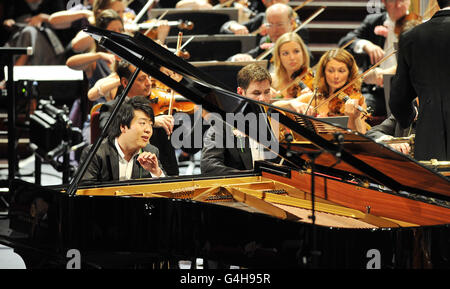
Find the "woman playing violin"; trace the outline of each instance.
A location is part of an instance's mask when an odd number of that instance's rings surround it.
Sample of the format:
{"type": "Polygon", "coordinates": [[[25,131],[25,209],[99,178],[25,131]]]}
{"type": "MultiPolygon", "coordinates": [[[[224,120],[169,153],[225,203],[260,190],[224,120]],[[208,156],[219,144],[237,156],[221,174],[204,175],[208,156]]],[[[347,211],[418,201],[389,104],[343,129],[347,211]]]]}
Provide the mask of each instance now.
{"type": "MultiPolygon", "coordinates": [[[[362,114],[358,107],[366,111],[366,105],[364,96],[360,93],[361,79],[356,80],[353,85],[340,94],[336,95],[334,94],[358,76],[358,69],[354,57],[344,49],[334,49],[325,53],[321,58],[318,65],[314,81],[314,85],[316,90],[315,97],[310,105],[316,109],[314,113],[318,117],[324,117],[344,115],[349,116],[348,127],[363,134],[367,131],[367,126],[365,122],[362,118],[362,114]]],[[[303,102],[309,103],[311,99],[310,95],[300,97],[303,102]]]]}
{"type": "Polygon", "coordinates": [[[289,32],[282,35],[276,42],[274,50],[274,71],[272,74],[273,81],[272,86],[275,91],[274,99],[279,98],[284,99],[275,101],[273,105],[293,110],[303,114],[307,106],[303,102],[299,102],[297,98],[303,94],[312,94],[311,90],[313,77],[311,75],[309,64],[309,58],[306,46],[300,36],[297,33],[289,32]]]}

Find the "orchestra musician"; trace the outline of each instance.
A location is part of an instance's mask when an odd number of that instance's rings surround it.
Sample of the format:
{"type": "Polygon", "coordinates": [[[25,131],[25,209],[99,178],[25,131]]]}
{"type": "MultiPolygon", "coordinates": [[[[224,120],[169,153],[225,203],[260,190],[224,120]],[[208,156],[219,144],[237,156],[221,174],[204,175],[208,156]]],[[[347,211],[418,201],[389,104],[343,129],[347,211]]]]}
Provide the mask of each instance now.
{"type": "MultiPolygon", "coordinates": [[[[123,25],[123,16],[126,8],[124,3],[120,0],[94,0],[92,11],[85,10],[77,11],[79,12],[69,10],[60,12],[55,15],[52,15],[52,21],[58,25],[63,27],[68,25],[75,21],[82,21],[84,25],[88,24],[97,26],[96,20],[101,12],[105,10],[110,9],[114,10],[119,16],[122,20],[122,27],[123,25]]],[[[71,45],[73,52],[77,53],[81,53],[93,50],[95,46],[95,40],[90,36],[81,30],[77,34],[71,41],[71,45]]]]}
{"type": "Polygon", "coordinates": [[[277,41],[274,48],[273,58],[274,62],[274,71],[272,74],[272,86],[275,91],[275,95],[274,99],[281,98],[272,103],[273,105],[293,110],[299,113],[305,113],[307,106],[304,102],[299,101],[299,96],[305,94],[312,94],[312,86],[314,78],[310,69],[310,63],[306,46],[298,34],[293,32],[289,32],[282,35],[277,41]]]}
{"type": "MultiPolygon", "coordinates": [[[[252,170],[254,166],[254,161],[264,159],[264,155],[263,148],[251,140],[244,134],[238,130],[230,128],[227,124],[219,130],[216,125],[212,125],[205,134],[201,162],[201,170],[202,174],[213,175],[224,175],[241,172],[245,170],[252,170]],[[233,147],[227,147],[225,143],[234,143],[233,147]],[[226,137],[232,137],[232,141],[226,141],[226,137]],[[219,143],[222,139],[224,144],[219,143]]],[[[256,100],[269,103],[271,92],[270,93],[271,77],[267,70],[256,64],[249,64],[241,69],[238,73],[237,78],[238,87],[236,92],[243,96],[256,100]]]]}
{"type": "Polygon", "coordinates": [[[360,93],[361,79],[355,80],[358,77],[358,67],[354,58],[350,53],[343,49],[332,49],[325,53],[321,58],[317,66],[314,82],[314,95],[308,94],[300,96],[300,100],[311,105],[314,109],[314,114],[318,117],[343,116],[349,116],[348,124],[348,128],[359,132],[365,134],[368,126],[363,118],[362,110],[366,111],[366,105],[364,96],[360,93]],[[335,93],[354,80],[355,82],[350,87],[336,96],[335,93]]]}
{"type": "Polygon", "coordinates": [[[450,41],[448,34],[450,27],[450,1],[446,0],[437,1],[441,9],[435,13],[431,19],[401,35],[399,43],[397,72],[393,78],[389,103],[391,111],[403,128],[408,127],[418,115],[416,127],[415,148],[414,155],[416,159],[421,160],[436,159],[440,161],[450,160],[450,86],[448,79],[450,72],[450,41]],[[414,107],[413,100],[418,96],[420,105],[417,113],[414,107]]]}
{"type": "MultiPolygon", "coordinates": [[[[118,180],[125,180],[143,178],[157,178],[166,176],[164,170],[159,160],[159,150],[149,142],[153,132],[154,116],[149,99],[143,96],[138,96],[125,101],[120,108],[116,117],[113,121],[108,132],[108,136],[101,144],[88,167],[82,179],[82,182],[98,182],[118,180]]],[[[82,160],[86,159],[90,146],[83,150],[82,160]]]]}
{"type": "MultiPolygon", "coordinates": [[[[66,61],[66,65],[71,68],[77,70],[82,70],[86,72],[86,75],[89,80],[89,88],[93,87],[98,80],[109,75],[114,70],[115,58],[113,54],[105,51],[97,45],[96,46],[95,52],[88,52],[79,54],[72,56],[66,61]]],[[[120,33],[123,32],[123,22],[121,17],[112,9],[107,9],[98,14],[95,22],[97,27],[111,31],[120,33]]]]}
{"type": "MultiPolygon", "coordinates": [[[[72,56],[67,59],[66,64],[69,68],[76,70],[83,70],[86,74],[89,84],[89,88],[93,87],[97,81],[109,75],[114,69],[114,65],[116,61],[116,58],[113,54],[106,51],[95,43],[94,42],[95,51],[77,54],[72,56]]],[[[104,29],[117,32],[123,32],[123,24],[122,19],[113,9],[107,9],[98,14],[96,21],[98,27],[104,29]]],[[[70,114],[70,118],[75,125],[80,125],[81,117],[80,99],[76,99],[73,103],[70,114]]],[[[88,120],[84,125],[83,132],[84,138],[86,142],[90,143],[90,125],[88,120]]],[[[106,98],[97,98],[94,103],[105,102],[106,98]]]]}
{"type": "MultiPolygon", "coordinates": [[[[265,12],[260,12],[250,19],[244,22],[240,22],[233,20],[228,21],[223,24],[220,29],[220,33],[225,34],[244,35],[253,34],[257,33],[258,37],[258,41],[263,36],[267,35],[268,29],[267,21],[265,12]]],[[[267,11],[270,6],[279,3],[287,5],[289,1],[285,0],[273,0],[269,1],[263,1],[267,11]]],[[[300,35],[307,44],[309,39],[309,34],[307,28],[302,28],[299,32],[300,35]]],[[[300,26],[301,22],[297,14],[294,11],[296,24],[300,26]]]]}
{"type": "Polygon", "coordinates": [[[272,48],[279,37],[285,33],[293,31],[297,27],[298,23],[296,23],[296,14],[290,6],[285,4],[277,3],[272,5],[267,9],[265,13],[267,22],[265,25],[267,29],[267,35],[261,38],[258,46],[252,49],[245,53],[241,53],[234,55],[229,59],[232,61],[251,61],[255,59],[264,52],[268,49],[272,48]]]}
{"type": "Polygon", "coordinates": [[[407,128],[402,128],[399,123],[392,114],[388,118],[381,123],[377,125],[372,127],[367,131],[366,135],[374,140],[374,141],[383,143],[384,142],[388,144],[392,148],[402,153],[407,155],[411,154],[411,148],[410,141],[415,133],[415,121],[411,126],[407,128]],[[400,140],[405,140],[393,142],[391,141],[395,139],[400,140]]]}
{"type": "Polygon", "coordinates": [[[14,58],[15,65],[60,65],[64,64],[65,58],[64,47],[71,38],[67,39],[62,31],[56,31],[49,21],[50,14],[59,10],[64,9],[65,1],[59,0],[42,0],[38,1],[34,0],[5,0],[0,7],[0,18],[2,23],[0,27],[0,42],[7,47],[33,47],[33,55],[19,55],[14,58]]]}
{"type": "MultiPolygon", "coordinates": [[[[411,2],[410,0],[381,0],[385,7],[386,11],[379,13],[370,14],[366,17],[358,28],[350,32],[339,41],[338,45],[341,46],[352,39],[356,40],[346,48],[354,56],[362,70],[365,71],[385,56],[395,50],[394,43],[398,41],[398,37],[395,31],[395,22],[409,13],[409,9],[411,2]]],[[[382,63],[379,68],[374,69],[371,74],[366,77],[362,86],[363,95],[365,96],[367,105],[373,109],[373,115],[382,119],[387,117],[386,106],[384,91],[382,87],[383,75],[395,71],[396,62],[396,58],[392,56],[382,63]]]]}
{"type": "MultiPolygon", "coordinates": [[[[153,135],[151,141],[159,150],[161,154],[161,163],[163,164],[167,174],[171,176],[180,174],[174,148],[167,136],[172,134],[174,126],[174,119],[172,115],[161,115],[155,116],[153,135]]],[[[132,98],[136,96],[144,96],[149,98],[152,89],[151,85],[150,76],[141,70],[135,80],[128,93],[127,98],[132,98]]],[[[128,85],[128,81],[136,69],[134,66],[125,61],[121,60],[117,66],[116,72],[120,80],[120,85],[116,94],[120,94],[123,89],[128,85]]],[[[103,104],[100,108],[100,129],[103,129],[118,99],[119,98],[114,98],[114,99],[103,104]]]]}

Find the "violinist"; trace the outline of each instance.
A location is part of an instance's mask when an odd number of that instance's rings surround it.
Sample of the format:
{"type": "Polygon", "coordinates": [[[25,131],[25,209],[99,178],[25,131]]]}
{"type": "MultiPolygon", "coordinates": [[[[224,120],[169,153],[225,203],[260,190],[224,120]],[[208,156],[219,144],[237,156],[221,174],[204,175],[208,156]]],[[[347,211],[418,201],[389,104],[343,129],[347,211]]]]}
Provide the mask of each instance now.
{"type": "MultiPolygon", "coordinates": [[[[268,8],[273,5],[278,3],[288,5],[289,0],[272,0],[268,1],[263,1],[265,6],[266,12],[260,12],[247,21],[243,22],[240,22],[233,20],[228,21],[221,25],[220,34],[229,34],[239,35],[258,34],[258,40],[263,36],[267,35],[269,27],[266,17],[266,13],[268,8]]],[[[309,36],[307,28],[302,28],[299,33],[302,38],[307,42],[309,36]]],[[[294,11],[295,20],[297,25],[302,24],[297,14],[294,11]]]]}
{"type": "Polygon", "coordinates": [[[280,91],[282,98],[295,98],[301,94],[301,92],[311,92],[312,84],[312,79],[306,77],[310,69],[310,63],[306,46],[298,34],[291,32],[282,35],[276,42],[273,55],[274,71],[272,74],[273,82],[272,88],[280,91]],[[295,78],[300,79],[296,85],[289,87],[289,86],[295,78]]]}
{"type": "MultiPolygon", "coordinates": [[[[339,41],[338,45],[341,46],[352,39],[356,39],[347,49],[358,61],[358,65],[364,71],[390,53],[395,49],[394,43],[398,41],[398,37],[395,31],[395,25],[396,21],[409,14],[410,0],[382,0],[386,10],[386,12],[371,14],[366,17],[358,28],[350,32],[339,41]]],[[[381,87],[382,81],[382,74],[396,66],[396,57],[391,57],[384,62],[376,69],[372,72],[377,75],[367,76],[362,86],[362,92],[366,99],[367,105],[373,109],[373,115],[382,119],[387,117],[384,89],[381,87]]]]}
{"type": "Polygon", "coordinates": [[[312,94],[311,90],[314,78],[309,66],[309,59],[306,47],[299,35],[293,32],[289,32],[282,35],[276,42],[273,55],[274,63],[274,71],[272,74],[273,99],[276,100],[273,105],[293,110],[299,113],[305,113],[307,105],[299,100],[299,96],[306,93],[312,94]]]}
{"type": "MultiPolygon", "coordinates": [[[[98,80],[109,75],[113,70],[113,66],[115,62],[115,58],[113,54],[107,52],[99,46],[94,43],[96,48],[95,51],[83,53],[72,56],[66,61],[66,65],[72,69],[85,71],[88,79],[89,79],[89,88],[93,87],[98,80]]],[[[123,32],[123,24],[122,19],[113,9],[108,9],[101,12],[96,19],[97,27],[111,31],[114,31],[119,33],[123,32]]]]}
{"type": "MultiPolygon", "coordinates": [[[[296,14],[290,6],[285,4],[277,3],[272,5],[266,10],[265,15],[265,21],[268,22],[263,25],[266,27],[267,34],[261,38],[258,46],[252,49],[245,53],[241,53],[234,55],[229,59],[232,61],[251,61],[263,53],[268,49],[272,48],[280,36],[288,32],[292,32],[298,24],[297,21],[296,14]]],[[[299,31],[302,32],[302,29],[299,31]]]]}
{"type": "MultiPolygon", "coordinates": [[[[118,14],[122,21],[122,27],[124,23],[123,16],[126,9],[124,2],[117,0],[95,0],[93,4],[93,10],[90,15],[89,11],[83,10],[81,16],[76,17],[86,17],[91,25],[99,26],[97,25],[96,20],[101,12],[108,9],[112,9],[118,14]]],[[[77,35],[72,39],[71,44],[72,50],[77,53],[89,51],[94,49],[95,45],[95,40],[91,36],[87,34],[83,31],[79,31],[77,35]]],[[[64,11],[53,16],[53,21],[60,24],[57,25],[67,25],[67,23],[70,23],[76,19],[73,18],[74,16],[72,11],[64,11]]]]}
{"type": "Polygon", "coordinates": [[[212,9],[213,7],[209,2],[208,0],[181,0],[176,3],[175,8],[184,9],[191,9],[195,10],[206,9],[212,9]]]}
{"type": "Polygon", "coordinates": [[[314,112],[317,117],[344,116],[349,116],[348,124],[348,128],[366,134],[367,126],[360,109],[366,111],[366,105],[364,97],[360,92],[361,80],[359,79],[351,86],[342,93],[335,95],[340,89],[358,77],[358,68],[355,60],[351,54],[345,50],[341,49],[332,49],[325,53],[321,58],[318,64],[314,82],[314,93],[311,101],[311,94],[300,96],[301,101],[311,104],[315,111],[314,112]]]}

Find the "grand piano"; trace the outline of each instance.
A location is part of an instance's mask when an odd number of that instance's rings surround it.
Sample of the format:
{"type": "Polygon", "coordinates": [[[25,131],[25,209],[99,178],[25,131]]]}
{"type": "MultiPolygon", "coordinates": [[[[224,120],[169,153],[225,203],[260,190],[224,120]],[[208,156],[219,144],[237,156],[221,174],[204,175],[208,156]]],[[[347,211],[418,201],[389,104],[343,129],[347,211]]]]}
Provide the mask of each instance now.
{"type": "Polygon", "coordinates": [[[278,126],[292,132],[293,140],[279,141],[279,156],[284,162],[276,163],[264,161],[255,162],[255,170],[237,175],[217,176],[185,176],[84,185],[80,183],[81,173],[77,174],[69,185],[45,187],[17,180],[10,185],[11,203],[6,227],[1,228],[0,242],[14,249],[30,267],[66,267],[71,248],[79,251],[83,268],[126,268],[147,267],[164,260],[192,260],[198,258],[251,268],[450,268],[450,181],[443,174],[360,134],[318,119],[250,100],[227,90],[220,83],[139,33],[133,37],[90,27],[86,30],[104,47],[151,75],[210,112],[221,114],[240,112],[244,108],[266,106],[272,114],[278,112],[278,126]],[[161,65],[180,74],[184,78],[178,83],[159,71],[161,65]]]}

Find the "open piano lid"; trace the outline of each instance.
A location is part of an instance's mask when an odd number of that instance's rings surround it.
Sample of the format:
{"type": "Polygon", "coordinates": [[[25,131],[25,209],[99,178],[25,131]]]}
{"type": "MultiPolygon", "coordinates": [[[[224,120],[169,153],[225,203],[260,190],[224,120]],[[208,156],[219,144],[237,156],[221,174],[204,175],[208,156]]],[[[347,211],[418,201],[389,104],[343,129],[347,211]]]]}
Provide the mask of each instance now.
{"type": "Polygon", "coordinates": [[[319,168],[330,169],[355,174],[366,177],[372,182],[383,185],[395,191],[403,191],[450,201],[450,181],[444,176],[422,165],[410,157],[395,151],[385,145],[379,144],[367,137],[356,132],[327,123],[317,118],[307,116],[249,99],[227,90],[225,86],[182,59],[178,57],[152,40],[138,33],[133,37],[89,26],[85,31],[99,41],[100,45],[152,76],[208,111],[218,113],[225,119],[225,114],[240,112],[246,105],[256,106],[263,104],[274,111],[280,111],[279,118],[280,125],[286,126],[294,133],[296,141],[289,144],[280,144],[280,155],[285,159],[298,164],[299,157],[306,161],[310,158],[303,152],[307,151],[324,151],[316,159],[315,165],[319,168]],[[181,81],[177,82],[159,71],[161,65],[183,76],[181,81]],[[287,150],[300,152],[294,155],[295,159],[286,155],[287,150]],[[342,135],[339,146],[336,136],[336,132],[342,135]],[[295,120],[285,116],[284,112],[292,115],[295,120]],[[340,152],[339,162],[335,155],[340,152]]]}

